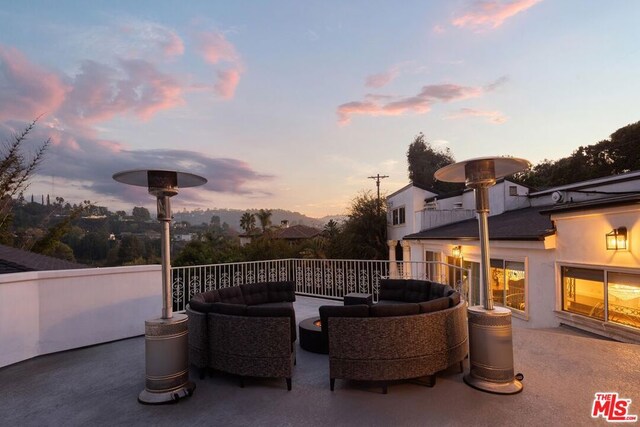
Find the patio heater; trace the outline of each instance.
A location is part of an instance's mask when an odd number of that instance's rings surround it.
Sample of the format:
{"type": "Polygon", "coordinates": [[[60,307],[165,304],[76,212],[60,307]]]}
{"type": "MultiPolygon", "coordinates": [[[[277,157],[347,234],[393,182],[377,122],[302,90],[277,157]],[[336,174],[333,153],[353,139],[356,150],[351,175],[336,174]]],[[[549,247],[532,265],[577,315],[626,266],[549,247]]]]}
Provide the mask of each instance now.
{"type": "Polygon", "coordinates": [[[526,160],[517,158],[497,157],[487,157],[467,160],[446,166],[436,171],[435,178],[441,181],[452,182],[464,182],[467,187],[474,189],[478,217],[481,258],[481,293],[484,305],[468,306],[469,343],[470,349],[470,373],[464,376],[465,383],[474,388],[484,391],[499,394],[514,394],[522,391],[522,383],[514,376],[511,313],[509,309],[502,307],[494,307],[489,277],[490,258],[489,249],[488,217],[489,211],[489,196],[488,189],[496,183],[496,179],[527,169],[531,164],[526,160]]]}
{"type": "Polygon", "coordinates": [[[138,402],[149,404],[158,404],[176,401],[185,396],[190,396],[195,388],[195,384],[189,380],[187,315],[183,314],[172,314],[170,248],[169,230],[171,218],[170,198],[178,193],[178,188],[192,187],[205,184],[208,180],[195,174],[163,170],[131,170],[114,174],[113,179],[124,184],[147,187],[149,193],[157,197],[157,219],[162,223],[161,244],[162,272],[162,290],[163,304],[161,317],[145,321],[145,354],[146,370],[145,389],[139,394],[138,402]]]}

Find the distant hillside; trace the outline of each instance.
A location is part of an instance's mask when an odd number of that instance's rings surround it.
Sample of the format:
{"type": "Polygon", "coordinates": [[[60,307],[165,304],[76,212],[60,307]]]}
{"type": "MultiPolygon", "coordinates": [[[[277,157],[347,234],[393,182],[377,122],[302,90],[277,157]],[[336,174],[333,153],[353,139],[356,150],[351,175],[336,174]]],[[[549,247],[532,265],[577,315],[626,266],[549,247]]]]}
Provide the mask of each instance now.
{"type": "MultiPolygon", "coordinates": [[[[234,209],[219,209],[207,209],[206,210],[198,209],[191,211],[178,211],[173,213],[175,221],[186,221],[193,225],[198,225],[202,223],[209,224],[213,216],[219,216],[221,224],[226,222],[231,228],[240,231],[240,218],[246,212],[257,213],[259,209],[250,209],[246,210],[234,209]]],[[[294,225],[301,224],[322,229],[330,219],[340,222],[345,218],[343,217],[334,215],[321,218],[312,218],[298,212],[294,212],[280,209],[272,209],[271,221],[272,225],[280,225],[281,221],[288,220],[290,225],[294,225]]]]}

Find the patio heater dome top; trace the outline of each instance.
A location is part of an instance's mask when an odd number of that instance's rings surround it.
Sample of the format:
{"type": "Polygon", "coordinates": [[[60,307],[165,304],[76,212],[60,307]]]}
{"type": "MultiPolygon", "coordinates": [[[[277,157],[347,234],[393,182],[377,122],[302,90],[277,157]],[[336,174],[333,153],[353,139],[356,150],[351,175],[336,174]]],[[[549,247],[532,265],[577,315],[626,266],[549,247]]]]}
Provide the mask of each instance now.
{"type": "Polygon", "coordinates": [[[170,187],[185,188],[199,186],[207,183],[207,179],[197,175],[185,172],[156,169],[137,169],[118,172],[113,175],[114,180],[125,184],[153,188],[163,188],[170,187]]]}
{"type": "Polygon", "coordinates": [[[435,172],[434,176],[438,181],[465,183],[471,187],[485,184],[490,186],[494,184],[495,180],[529,168],[532,164],[526,159],[510,157],[479,157],[455,163],[444,167],[435,172]]]}

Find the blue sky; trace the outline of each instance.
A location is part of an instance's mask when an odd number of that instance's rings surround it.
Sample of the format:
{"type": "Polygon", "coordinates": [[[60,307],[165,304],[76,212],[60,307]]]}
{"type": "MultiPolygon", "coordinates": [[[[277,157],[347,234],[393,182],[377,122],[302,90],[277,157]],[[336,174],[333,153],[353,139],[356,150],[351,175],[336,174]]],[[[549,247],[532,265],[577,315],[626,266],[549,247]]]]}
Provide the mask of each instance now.
{"type": "Polygon", "coordinates": [[[393,192],[407,183],[406,149],[420,131],[436,146],[449,147],[457,160],[490,155],[520,156],[534,162],[567,156],[579,146],[596,143],[626,124],[638,121],[640,54],[640,3],[627,1],[488,0],[484,1],[414,1],[398,2],[347,1],[180,2],[172,1],[58,1],[0,2],[0,134],[5,138],[42,113],[33,143],[51,136],[53,143],[28,193],[49,193],[74,202],[87,199],[114,209],[154,204],[144,190],[126,187],[111,180],[112,173],[134,168],[176,168],[205,176],[210,181],[205,187],[184,190],[173,200],[175,208],[284,208],[315,216],[344,213],[351,199],[362,190],[376,188],[369,176],[378,173],[391,176],[382,182],[382,191],[393,192]]]}

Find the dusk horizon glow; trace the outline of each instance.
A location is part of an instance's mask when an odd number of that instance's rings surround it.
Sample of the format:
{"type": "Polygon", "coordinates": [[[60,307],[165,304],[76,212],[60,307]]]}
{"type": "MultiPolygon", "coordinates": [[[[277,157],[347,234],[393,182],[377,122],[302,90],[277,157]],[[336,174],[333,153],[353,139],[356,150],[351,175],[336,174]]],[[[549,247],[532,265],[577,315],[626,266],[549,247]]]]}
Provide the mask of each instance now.
{"type": "Polygon", "coordinates": [[[436,147],[449,147],[456,160],[501,155],[524,158],[535,164],[568,156],[580,146],[591,145],[609,137],[616,129],[638,121],[640,54],[639,3],[532,0],[441,1],[374,4],[367,2],[303,2],[287,1],[222,4],[148,0],[135,2],[98,1],[81,8],[76,2],[5,2],[0,9],[0,139],[5,142],[37,117],[41,117],[29,140],[29,150],[49,137],[52,143],[24,198],[45,193],[73,203],[88,199],[113,211],[154,205],[154,199],[143,189],[120,185],[111,178],[114,173],[132,169],[176,169],[206,177],[206,186],[183,190],[173,202],[174,210],[202,208],[255,209],[285,209],[316,217],[345,214],[351,200],[362,191],[376,192],[370,175],[389,175],[380,185],[386,195],[408,184],[406,149],[420,131],[436,147]]]}

